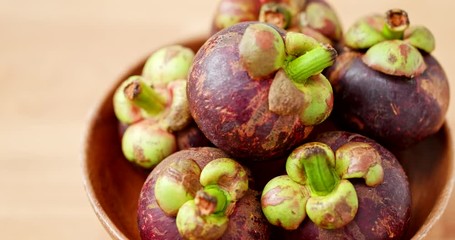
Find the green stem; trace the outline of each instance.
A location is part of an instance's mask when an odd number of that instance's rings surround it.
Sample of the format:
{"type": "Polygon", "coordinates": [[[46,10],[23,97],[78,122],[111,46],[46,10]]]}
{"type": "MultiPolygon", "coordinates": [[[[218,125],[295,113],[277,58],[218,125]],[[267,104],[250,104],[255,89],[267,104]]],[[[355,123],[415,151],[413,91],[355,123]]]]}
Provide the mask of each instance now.
{"type": "Polygon", "coordinates": [[[266,3],[261,6],[259,17],[259,21],[267,23],[273,24],[281,28],[286,29],[290,26],[292,17],[291,11],[288,9],[287,5],[276,3],[266,3]]]}
{"type": "Polygon", "coordinates": [[[141,77],[139,77],[133,81],[126,86],[125,85],[124,91],[125,97],[134,103],[134,104],[143,109],[148,113],[152,115],[156,115],[161,113],[165,108],[165,101],[162,96],[158,93],[151,87],[146,84],[141,77]]]}
{"type": "Polygon", "coordinates": [[[335,49],[329,45],[325,45],[321,44],[320,46],[313,49],[304,54],[297,58],[289,62],[285,65],[284,69],[289,78],[295,83],[305,83],[307,79],[311,76],[319,73],[327,67],[333,65],[337,55],[337,53],[335,49]]]}
{"type": "Polygon", "coordinates": [[[329,166],[328,160],[325,155],[319,153],[315,151],[315,154],[311,154],[305,158],[300,160],[303,165],[307,179],[307,182],[310,187],[312,193],[320,196],[324,196],[332,192],[338,184],[340,180],[333,168],[329,166]]]}
{"type": "Polygon", "coordinates": [[[196,204],[203,215],[207,215],[220,213],[224,213],[227,208],[228,202],[227,196],[223,190],[219,186],[215,185],[209,185],[202,190],[197,193],[196,198],[196,204]]]}
{"type": "Polygon", "coordinates": [[[404,32],[409,26],[409,19],[407,14],[404,10],[398,9],[392,9],[386,12],[386,22],[383,28],[382,32],[385,37],[389,39],[398,39],[402,40],[404,36],[404,32]]]}

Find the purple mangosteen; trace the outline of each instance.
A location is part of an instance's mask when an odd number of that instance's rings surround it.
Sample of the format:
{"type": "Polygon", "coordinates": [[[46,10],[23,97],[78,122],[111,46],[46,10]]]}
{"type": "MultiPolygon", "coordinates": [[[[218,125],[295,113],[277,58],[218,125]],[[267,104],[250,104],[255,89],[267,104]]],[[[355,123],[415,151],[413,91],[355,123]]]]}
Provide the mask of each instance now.
{"type": "Polygon", "coordinates": [[[259,21],[272,24],[278,27],[289,31],[300,32],[308,35],[324,43],[333,44],[337,43],[342,38],[342,28],[337,15],[331,6],[325,0],[220,0],[216,10],[212,25],[212,32],[213,34],[223,29],[241,22],[250,21],[259,21]]]}
{"type": "Polygon", "coordinates": [[[450,97],[448,79],[442,67],[431,53],[435,47],[435,40],[429,29],[423,26],[410,26],[407,13],[399,9],[394,9],[387,12],[384,16],[380,15],[367,16],[356,22],[346,33],[344,41],[346,47],[343,53],[339,55],[335,64],[329,70],[327,75],[334,89],[335,98],[334,115],[346,125],[350,130],[364,134],[392,148],[400,148],[407,147],[438,131],[443,125],[448,108],[450,97]]]}
{"type": "Polygon", "coordinates": [[[330,45],[320,43],[313,38],[301,33],[290,32],[286,33],[271,25],[260,22],[243,22],[225,29],[210,37],[199,50],[196,55],[188,77],[187,93],[191,114],[204,135],[216,146],[237,159],[264,160],[281,156],[298,144],[302,143],[316,125],[324,121],[330,114],[333,104],[332,86],[320,72],[325,68],[332,65],[337,53],[330,45]]]}
{"type": "Polygon", "coordinates": [[[312,142],[308,142],[292,151],[286,162],[286,175],[276,177],[267,183],[263,191],[261,201],[263,211],[270,223],[279,227],[279,235],[284,239],[399,239],[403,236],[410,221],[411,199],[410,188],[406,174],[393,154],[374,141],[361,135],[342,131],[330,131],[320,135],[312,142]]]}
{"type": "Polygon", "coordinates": [[[254,240],[269,239],[270,231],[270,226],[260,210],[260,193],[249,188],[249,175],[248,170],[217,148],[203,147],[179,151],[169,156],[153,169],[144,184],[140,194],[138,210],[138,225],[142,240],[153,239],[249,239],[254,240]]]}

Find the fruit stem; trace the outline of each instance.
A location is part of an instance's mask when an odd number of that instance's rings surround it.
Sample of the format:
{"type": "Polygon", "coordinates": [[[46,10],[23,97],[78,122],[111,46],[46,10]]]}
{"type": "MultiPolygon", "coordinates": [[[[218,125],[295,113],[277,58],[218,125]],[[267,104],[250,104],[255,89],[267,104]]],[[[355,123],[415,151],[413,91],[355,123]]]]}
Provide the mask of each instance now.
{"type": "Polygon", "coordinates": [[[283,29],[287,29],[290,25],[291,23],[292,15],[290,11],[286,5],[272,2],[271,3],[267,3],[262,5],[260,11],[259,17],[259,21],[276,25],[278,27],[283,29]]]}
{"type": "Polygon", "coordinates": [[[125,96],[136,105],[145,110],[148,114],[153,115],[157,115],[161,113],[165,108],[165,101],[162,96],[158,93],[151,87],[146,84],[142,79],[137,79],[125,86],[124,91],[125,96]]]}
{"type": "Polygon", "coordinates": [[[383,28],[382,32],[385,37],[389,39],[397,39],[402,40],[404,36],[404,32],[409,26],[410,22],[406,11],[399,9],[392,9],[386,12],[386,22],[383,28]]]}
{"type": "Polygon", "coordinates": [[[209,185],[202,190],[198,191],[195,198],[195,203],[199,210],[202,216],[213,214],[222,213],[227,209],[228,201],[225,193],[219,186],[215,185],[209,185]]]}
{"type": "Polygon", "coordinates": [[[311,76],[319,73],[327,67],[332,66],[337,56],[336,50],[331,46],[327,44],[321,44],[321,45],[309,51],[295,59],[287,63],[284,67],[284,69],[289,78],[295,83],[303,84],[311,76]]]}
{"type": "Polygon", "coordinates": [[[290,178],[294,181],[304,185],[309,185],[312,195],[321,196],[327,195],[333,191],[340,182],[340,178],[337,174],[335,168],[335,158],[333,150],[326,144],[315,142],[309,142],[295,149],[289,156],[286,163],[286,171],[290,178]]]}
{"type": "Polygon", "coordinates": [[[312,156],[308,156],[308,158],[302,160],[302,162],[307,178],[308,183],[313,193],[318,194],[316,195],[324,196],[332,192],[338,184],[339,180],[337,176],[333,170],[329,167],[327,159],[325,157],[318,154],[312,156]]]}

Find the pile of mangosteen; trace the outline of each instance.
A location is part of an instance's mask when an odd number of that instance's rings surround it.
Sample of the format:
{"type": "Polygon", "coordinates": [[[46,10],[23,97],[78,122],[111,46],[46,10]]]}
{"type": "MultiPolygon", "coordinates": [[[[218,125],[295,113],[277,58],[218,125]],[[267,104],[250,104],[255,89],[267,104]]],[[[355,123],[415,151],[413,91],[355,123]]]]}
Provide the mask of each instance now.
{"type": "Polygon", "coordinates": [[[146,61],[141,75],[132,76],[120,84],[112,100],[118,121],[124,157],[135,165],[150,170],[139,197],[137,220],[142,239],[401,239],[410,221],[411,195],[407,176],[396,157],[388,149],[409,147],[437,132],[443,125],[449,102],[448,80],[441,66],[431,54],[435,46],[434,37],[426,27],[411,25],[407,13],[400,9],[392,9],[383,14],[367,16],[357,21],[343,34],[337,15],[327,2],[320,0],[221,0],[212,23],[212,34],[197,52],[180,45],[167,46],[156,51],[146,61]]]}

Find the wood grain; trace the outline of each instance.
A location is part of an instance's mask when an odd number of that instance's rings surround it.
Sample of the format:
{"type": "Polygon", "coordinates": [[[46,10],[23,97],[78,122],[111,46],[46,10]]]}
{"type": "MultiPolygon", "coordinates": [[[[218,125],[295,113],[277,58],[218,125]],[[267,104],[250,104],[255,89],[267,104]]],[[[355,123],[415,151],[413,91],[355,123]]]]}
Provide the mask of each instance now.
{"type": "MultiPolygon", "coordinates": [[[[202,35],[208,32],[213,10],[216,4],[214,0],[182,1],[173,0],[165,1],[102,1],[98,0],[64,1],[49,0],[39,1],[4,1],[0,2],[0,108],[1,112],[0,137],[0,197],[0,239],[109,239],[109,235],[98,220],[90,205],[83,186],[81,162],[84,134],[90,114],[95,106],[112,86],[127,70],[159,46],[202,35]]],[[[450,24],[455,2],[449,1],[412,0],[392,1],[381,0],[373,1],[349,0],[338,1],[330,0],[331,4],[336,7],[345,28],[357,18],[372,12],[382,12],[392,7],[401,7],[407,9],[414,24],[424,24],[431,28],[437,40],[437,48],[434,54],[445,68],[453,89],[455,82],[455,68],[451,67],[455,60],[452,40],[455,36],[455,25],[450,24]]],[[[430,232],[427,239],[455,239],[455,200],[452,196],[446,211],[430,232]]],[[[455,130],[455,104],[452,97],[447,120],[452,136],[455,130]]]]}

